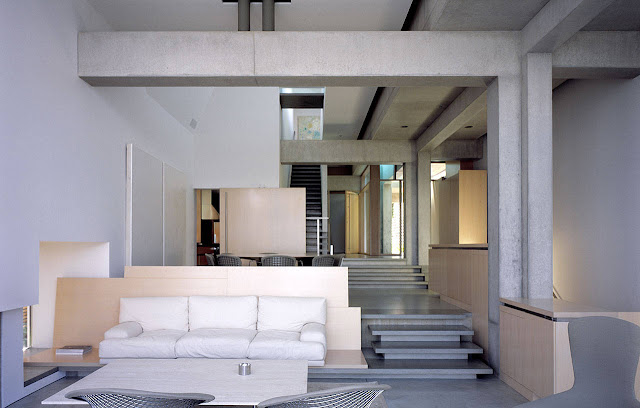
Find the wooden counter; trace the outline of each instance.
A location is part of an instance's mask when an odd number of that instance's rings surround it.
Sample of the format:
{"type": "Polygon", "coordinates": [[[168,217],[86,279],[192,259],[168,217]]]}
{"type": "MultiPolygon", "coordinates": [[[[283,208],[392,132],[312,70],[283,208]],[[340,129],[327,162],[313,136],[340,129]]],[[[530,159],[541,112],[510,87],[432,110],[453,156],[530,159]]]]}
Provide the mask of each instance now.
{"type": "MultiPolygon", "coordinates": [[[[616,317],[636,323],[640,323],[640,313],[624,313],[608,311],[600,308],[578,304],[557,299],[501,298],[500,315],[500,378],[509,385],[528,399],[533,400],[568,390],[573,387],[574,379],[568,332],[568,325],[572,319],[591,316],[599,316],[616,317]]],[[[640,399],[640,366],[636,378],[636,396],[640,399]]]]}
{"type": "Polygon", "coordinates": [[[433,249],[488,249],[488,244],[484,243],[485,244],[430,244],[429,247],[433,249]]]}

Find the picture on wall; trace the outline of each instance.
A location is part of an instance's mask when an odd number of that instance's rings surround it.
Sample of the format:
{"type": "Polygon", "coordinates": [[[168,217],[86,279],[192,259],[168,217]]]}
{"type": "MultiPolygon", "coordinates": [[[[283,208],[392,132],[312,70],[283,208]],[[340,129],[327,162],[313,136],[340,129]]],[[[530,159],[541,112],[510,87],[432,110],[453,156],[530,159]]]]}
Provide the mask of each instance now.
{"type": "Polygon", "coordinates": [[[321,123],[320,116],[298,116],[298,138],[301,140],[322,140],[321,123]]]}

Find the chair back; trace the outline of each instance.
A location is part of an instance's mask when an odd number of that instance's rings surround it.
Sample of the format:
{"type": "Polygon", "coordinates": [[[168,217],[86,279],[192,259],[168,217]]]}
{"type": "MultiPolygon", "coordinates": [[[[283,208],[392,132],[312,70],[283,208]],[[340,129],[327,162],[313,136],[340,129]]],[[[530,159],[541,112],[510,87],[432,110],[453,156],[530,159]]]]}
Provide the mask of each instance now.
{"type": "Polygon", "coordinates": [[[391,388],[387,385],[359,385],[349,386],[314,392],[293,396],[275,398],[264,401],[257,405],[258,408],[301,408],[305,407],[322,408],[369,408],[374,399],[384,391],[391,388]]]}
{"type": "Polygon", "coordinates": [[[143,408],[188,408],[195,407],[202,403],[214,400],[214,396],[206,394],[188,394],[160,393],[136,390],[122,389],[82,389],[66,393],[65,398],[80,400],[86,402],[93,408],[107,408],[120,407],[143,408]]]}
{"type": "Polygon", "coordinates": [[[241,258],[238,257],[230,254],[222,254],[217,256],[218,264],[218,266],[242,266],[242,262],[241,258]]]}
{"type": "Polygon", "coordinates": [[[315,256],[312,260],[312,266],[314,266],[323,267],[334,266],[335,262],[335,260],[334,256],[330,255],[321,255],[319,256],[315,256]]]}
{"type": "Polygon", "coordinates": [[[271,255],[262,258],[261,262],[263,266],[296,266],[297,262],[296,258],[290,256],[282,255],[271,255]]]}
{"type": "Polygon", "coordinates": [[[569,337],[575,380],[573,389],[588,392],[596,391],[610,395],[616,400],[622,397],[632,398],[635,402],[634,389],[635,378],[640,356],[640,327],[624,320],[610,317],[586,317],[569,322],[569,337]]]}
{"type": "Polygon", "coordinates": [[[204,255],[207,261],[207,265],[211,266],[215,266],[216,265],[216,261],[215,256],[216,255],[208,253],[204,255]]]}

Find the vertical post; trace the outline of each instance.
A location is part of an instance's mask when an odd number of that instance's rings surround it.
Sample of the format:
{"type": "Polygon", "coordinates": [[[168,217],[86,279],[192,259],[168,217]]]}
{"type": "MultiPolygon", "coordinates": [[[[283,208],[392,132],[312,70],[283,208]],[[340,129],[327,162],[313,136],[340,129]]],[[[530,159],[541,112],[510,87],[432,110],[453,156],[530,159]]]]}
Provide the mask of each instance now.
{"type": "Polygon", "coordinates": [[[553,293],[553,213],[552,106],[552,54],[548,53],[524,55],[522,62],[522,210],[523,284],[523,296],[530,298],[551,298],[553,293]]]}
{"type": "Polygon", "coordinates": [[[263,31],[275,31],[275,0],[262,0],[262,27],[263,31]]]}
{"type": "Polygon", "coordinates": [[[316,230],[317,248],[317,254],[319,257],[320,253],[320,218],[316,218],[316,230]]]}
{"type": "Polygon", "coordinates": [[[238,0],[238,31],[250,31],[250,0],[238,0]]]}
{"type": "Polygon", "coordinates": [[[418,245],[418,203],[417,168],[417,162],[415,161],[404,163],[404,177],[405,199],[405,258],[409,265],[416,265],[418,261],[417,247],[418,245]]]}
{"type": "Polygon", "coordinates": [[[428,265],[429,246],[431,242],[431,153],[425,150],[418,153],[417,175],[418,189],[418,265],[428,265]]]}
{"type": "Polygon", "coordinates": [[[521,90],[520,75],[506,77],[500,76],[490,84],[487,92],[488,158],[488,247],[489,255],[488,288],[489,320],[489,362],[495,371],[499,370],[499,297],[522,297],[522,261],[521,178],[521,90]]]}
{"type": "Polygon", "coordinates": [[[369,224],[370,228],[369,232],[370,240],[369,254],[374,256],[381,255],[381,237],[380,208],[380,165],[370,165],[369,198],[369,224]]]}

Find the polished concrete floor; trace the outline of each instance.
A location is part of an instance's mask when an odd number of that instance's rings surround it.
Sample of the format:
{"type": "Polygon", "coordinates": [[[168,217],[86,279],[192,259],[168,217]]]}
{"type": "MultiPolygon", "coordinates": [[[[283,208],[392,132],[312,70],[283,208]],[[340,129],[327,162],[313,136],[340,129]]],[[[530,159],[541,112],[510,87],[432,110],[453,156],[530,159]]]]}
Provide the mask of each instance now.
{"type": "Polygon", "coordinates": [[[349,291],[349,305],[353,307],[362,307],[362,316],[372,314],[395,315],[424,314],[429,315],[437,315],[468,314],[468,312],[449,303],[443,301],[433,292],[423,289],[359,289],[351,288],[349,291]]]}
{"type": "MultiPolygon", "coordinates": [[[[479,380],[378,380],[378,382],[390,385],[392,389],[384,392],[384,397],[389,408],[413,408],[417,407],[440,408],[456,408],[479,407],[512,408],[527,401],[516,392],[493,375],[479,380]]],[[[32,394],[9,406],[9,408],[33,408],[42,407],[41,401],[75,382],[78,378],[64,378],[32,394]]],[[[55,405],[54,407],[74,408],[79,405],[55,405]]],[[[334,382],[345,383],[343,379],[334,382]]]]}

